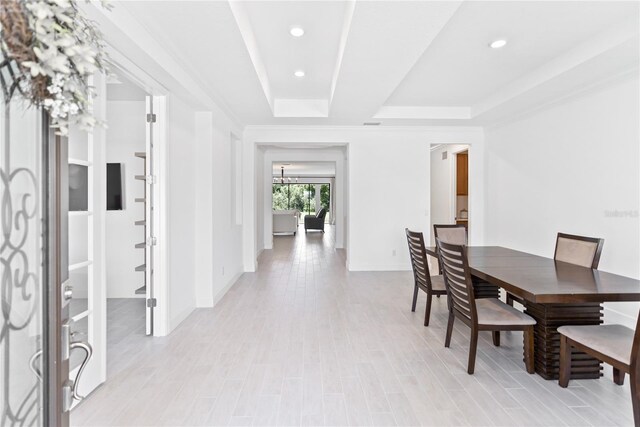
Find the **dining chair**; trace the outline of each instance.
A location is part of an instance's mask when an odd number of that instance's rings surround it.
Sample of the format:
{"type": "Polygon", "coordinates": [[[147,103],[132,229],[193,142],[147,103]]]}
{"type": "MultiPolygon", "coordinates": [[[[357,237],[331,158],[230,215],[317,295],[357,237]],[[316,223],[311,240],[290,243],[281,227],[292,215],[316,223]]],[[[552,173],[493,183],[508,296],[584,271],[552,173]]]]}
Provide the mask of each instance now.
{"type": "Polygon", "coordinates": [[[630,384],[634,421],[635,426],[640,426],[640,362],[637,357],[640,345],[640,315],[636,324],[635,331],[622,325],[615,324],[599,325],[572,325],[562,326],[557,329],[560,334],[560,346],[559,385],[565,389],[568,385],[572,368],[571,358],[572,348],[586,353],[608,364],[612,365],[614,382],[619,385],[623,385],[625,373],[630,373],[630,384]]]}
{"type": "Polygon", "coordinates": [[[434,231],[434,235],[435,239],[439,239],[446,243],[461,245],[467,245],[467,226],[458,224],[433,224],[434,231]]]}
{"type": "Polygon", "coordinates": [[[446,294],[443,276],[431,276],[429,270],[423,235],[421,232],[410,231],[409,229],[405,229],[414,277],[414,289],[412,307],[412,312],[415,312],[419,288],[427,294],[425,313],[424,326],[428,326],[429,322],[432,300],[432,295],[439,297],[446,294]]]}
{"type": "MultiPolygon", "coordinates": [[[[468,245],[467,227],[466,225],[454,224],[434,224],[433,226],[435,239],[440,239],[446,243],[464,245],[468,245]]],[[[442,269],[441,265],[438,265],[439,274],[442,275],[442,269]]]]}
{"type": "Polygon", "coordinates": [[[439,239],[435,239],[444,275],[444,281],[451,307],[449,314],[445,343],[445,347],[449,347],[455,318],[457,318],[471,328],[469,357],[467,373],[473,374],[475,366],[478,336],[479,331],[492,331],[494,345],[499,346],[499,331],[507,331],[520,330],[524,332],[524,350],[525,366],[528,373],[534,373],[534,326],[536,322],[533,318],[504,303],[496,298],[475,299],[474,292],[467,256],[467,246],[446,243],[439,239]]]}
{"type": "MultiPolygon", "coordinates": [[[[600,258],[604,242],[604,239],[587,237],[562,233],[558,233],[557,236],[554,254],[554,260],[568,263],[594,269],[598,268],[600,258]]],[[[524,300],[507,292],[506,303],[512,306],[514,301],[524,305],[524,300]]]]}

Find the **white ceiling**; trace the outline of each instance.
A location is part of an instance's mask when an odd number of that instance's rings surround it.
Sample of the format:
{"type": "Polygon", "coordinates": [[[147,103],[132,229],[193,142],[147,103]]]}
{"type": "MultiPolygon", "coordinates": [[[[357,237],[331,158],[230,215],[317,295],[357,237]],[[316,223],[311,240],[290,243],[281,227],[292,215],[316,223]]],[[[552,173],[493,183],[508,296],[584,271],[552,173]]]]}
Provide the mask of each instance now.
{"type": "Polygon", "coordinates": [[[476,104],[497,91],[506,84],[547,63],[582,42],[605,30],[612,25],[625,19],[636,6],[630,3],[577,2],[573,1],[543,2],[486,2],[464,3],[445,28],[420,59],[386,103],[386,105],[429,106],[467,106],[476,104]],[[487,44],[496,39],[508,40],[507,46],[501,49],[490,49],[487,44]]]}
{"type": "Polygon", "coordinates": [[[127,77],[126,73],[114,67],[110,70],[111,75],[107,80],[107,99],[111,101],[143,101],[146,99],[147,93],[141,88],[127,77]]]}
{"type": "Polygon", "coordinates": [[[336,171],[336,167],[335,162],[328,162],[273,162],[273,176],[281,176],[281,167],[284,166],[285,177],[335,177],[336,171]]]}
{"type": "Polygon", "coordinates": [[[384,125],[457,124],[482,124],[503,119],[516,110],[525,110],[623,72],[638,72],[638,2],[598,1],[494,1],[245,1],[151,1],[117,1],[115,6],[125,8],[182,66],[210,96],[226,106],[246,125],[301,124],[326,125],[360,125],[366,121],[380,121],[384,125]],[[488,43],[497,38],[507,38],[507,46],[498,50],[489,49],[488,43]],[[304,27],[305,36],[293,38],[288,31],[295,25],[304,27]],[[302,80],[292,74],[298,68],[307,74],[302,80]]]}

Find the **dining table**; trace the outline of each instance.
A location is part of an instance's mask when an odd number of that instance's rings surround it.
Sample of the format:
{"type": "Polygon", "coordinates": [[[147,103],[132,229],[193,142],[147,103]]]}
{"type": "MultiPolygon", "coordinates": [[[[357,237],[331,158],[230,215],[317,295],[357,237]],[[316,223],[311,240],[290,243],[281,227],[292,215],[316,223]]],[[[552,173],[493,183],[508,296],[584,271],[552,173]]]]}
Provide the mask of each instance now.
{"type": "MultiPolygon", "coordinates": [[[[640,301],[640,280],[559,261],[553,259],[499,246],[468,246],[467,250],[468,264],[473,281],[475,298],[498,298],[499,288],[522,299],[524,303],[524,312],[536,320],[534,331],[534,350],[535,372],[547,380],[559,379],[560,338],[557,328],[564,325],[597,325],[603,322],[603,302],[640,301]]],[[[601,361],[573,349],[571,379],[595,379],[602,375],[601,361]]],[[[426,247],[426,253],[437,258],[437,247],[426,247]]]]}

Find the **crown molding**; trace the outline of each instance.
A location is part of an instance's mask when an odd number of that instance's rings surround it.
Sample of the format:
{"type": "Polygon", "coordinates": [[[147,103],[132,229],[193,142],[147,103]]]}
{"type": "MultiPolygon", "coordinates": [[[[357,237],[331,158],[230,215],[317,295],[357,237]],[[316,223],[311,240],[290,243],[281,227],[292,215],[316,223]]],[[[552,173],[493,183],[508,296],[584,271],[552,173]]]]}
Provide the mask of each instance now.
{"type": "Polygon", "coordinates": [[[337,131],[342,131],[359,132],[366,131],[371,132],[404,131],[417,132],[450,131],[474,133],[483,130],[483,126],[470,126],[466,125],[456,126],[373,126],[333,125],[319,126],[317,125],[245,125],[245,132],[264,131],[318,131],[322,132],[337,131]]]}

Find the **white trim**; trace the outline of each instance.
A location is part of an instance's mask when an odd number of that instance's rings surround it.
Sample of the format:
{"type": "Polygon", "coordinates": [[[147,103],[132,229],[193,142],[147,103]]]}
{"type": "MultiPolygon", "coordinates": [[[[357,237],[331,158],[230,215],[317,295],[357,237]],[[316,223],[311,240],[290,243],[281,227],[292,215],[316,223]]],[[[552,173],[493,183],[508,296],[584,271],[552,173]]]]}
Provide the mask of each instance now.
{"type": "Polygon", "coordinates": [[[333,73],[329,99],[328,102],[330,110],[338,80],[347,43],[355,10],[356,4],[356,0],[348,0],[346,4],[340,41],[337,54],[336,62],[333,73]]]}
{"type": "Polygon", "coordinates": [[[621,324],[634,329],[638,318],[633,317],[611,308],[606,306],[605,302],[604,311],[604,318],[607,324],[621,324]]]}
{"type": "Polygon", "coordinates": [[[214,297],[213,302],[213,306],[217,305],[226,294],[236,283],[239,279],[244,273],[241,271],[237,273],[230,279],[230,280],[214,297]]]}
{"type": "Polygon", "coordinates": [[[244,42],[246,48],[263,91],[265,97],[272,113],[274,112],[274,99],[271,92],[270,83],[266,66],[262,59],[251,21],[251,20],[243,2],[237,1],[229,1],[229,6],[233,15],[244,42]]]}
{"type": "Polygon", "coordinates": [[[157,305],[154,312],[154,336],[167,336],[171,330],[169,315],[169,275],[168,264],[169,232],[168,228],[169,220],[169,212],[167,202],[168,187],[167,182],[168,173],[167,164],[168,141],[167,134],[167,123],[168,115],[167,100],[165,96],[153,96],[154,112],[157,118],[154,137],[154,146],[156,150],[153,157],[155,163],[155,173],[158,178],[158,182],[154,187],[156,192],[155,196],[154,223],[157,245],[152,246],[154,257],[154,275],[155,279],[154,288],[157,305]]]}
{"type": "MultiPolygon", "coordinates": [[[[321,126],[301,125],[247,125],[244,132],[259,131],[295,131],[299,130],[306,131],[349,131],[394,132],[399,131],[426,132],[435,131],[440,133],[445,132],[483,132],[483,126],[387,126],[383,125],[379,126],[360,126],[346,125],[342,126],[336,125],[321,126]]],[[[327,141],[327,144],[339,145],[348,143],[348,139],[340,142],[331,141],[327,141]]],[[[262,144],[267,142],[252,141],[258,144],[262,144]]],[[[322,138],[320,135],[317,140],[322,143],[322,138]]],[[[282,141],[273,141],[276,142],[284,142],[282,141]]]]}
{"type": "MultiPolygon", "coordinates": [[[[196,306],[190,306],[192,307],[188,307],[176,316],[170,319],[171,330],[175,329],[175,328],[183,322],[188,316],[196,310],[196,306]]],[[[154,336],[158,336],[155,332],[154,330],[154,336]]]]}
{"type": "Polygon", "coordinates": [[[453,106],[382,106],[373,117],[377,119],[445,119],[466,120],[471,119],[471,108],[467,106],[451,107],[453,106]]]}

